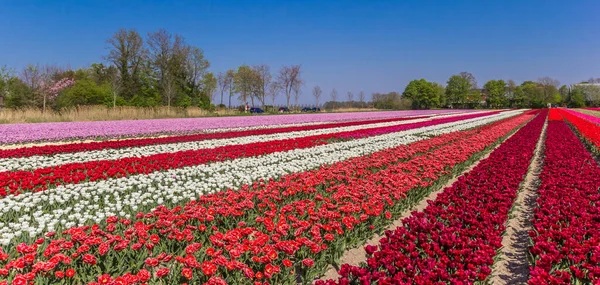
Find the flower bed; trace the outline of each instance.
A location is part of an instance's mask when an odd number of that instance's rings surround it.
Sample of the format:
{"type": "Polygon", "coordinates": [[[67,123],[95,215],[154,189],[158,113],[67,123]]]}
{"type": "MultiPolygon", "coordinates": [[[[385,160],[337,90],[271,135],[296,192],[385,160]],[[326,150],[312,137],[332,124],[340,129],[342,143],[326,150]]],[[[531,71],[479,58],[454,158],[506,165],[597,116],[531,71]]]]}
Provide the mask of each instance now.
{"type": "Polygon", "coordinates": [[[228,191],[202,196],[182,207],[169,208],[161,206],[151,213],[139,213],[134,220],[109,217],[103,225],[76,227],[57,234],[51,233],[36,246],[23,244],[11,249],[4,263],[10,280],[34,280],[38,282],[76,284],[94,281],[101,284],[138,284],[143,282],[172,284],[186,282],[197,284],[211,280],[215,285],[226,280],[233,283],[247,283],[267,281],[273,284],[294,284],[298,275],[310,280],[349,245],[361,242],[375,229],[381,228],[410,203],[419,199],[418,189],[427,189],[439,183],[439,178],[449,175],[456,166],[466,161],[526,121],[531,116],[523,115],[459,134],[452,134],[402,147],[380,151],[371,155],[338,163],[313,171],[282,176],[279,181],[264,181],[245,186],[239,191],[228,191]],[[67,270],[75,274],[65,278],[67,270]]]}
{"type": "Polygon", "coordinates": [[[402,220],[403,225],[392,231],[387,231],[379,246],[367,246],[365,249],[369,257],[366,265],[361,267],[343,265],[338,273],[342,276],[337,283],[331,280],[317,284],[376,284],[434,284],[438,283],[467,284],[485,280],[491,272],[490,267],[497,250],[501,247],[502,233],[518,189],[527,171],[547,115],[542,113],[496,149],[488,158],[482,161],[471,171],[463,176],[451,186],[447,188],[421,212],[402,220]]]}
{"type": "Polygon", "coordinates": [[[469,110],[420,110],[416,111],[397,111],[308,114],[286,115],[251,116],[198,118],[142,120],[104,121],[88,122],[69,122],[26,124],[0,124],[0,143],[18,143],[34,141],[49,141],[96,138],[105,138],[124,137],[170,133],[186,133],[211,129],[230,128],[303,123],[312,122],[378,119],[411,116],[419,116],[443,113],[464,112],[469,112],[469,110]]]}
{"type": "Polygon", "coordinates": [[[592,147],[594,151],[598,151],[600,148],[600,125],[598,125],[573,114],[565,110],[559,109],[554,109],[551,111],[561,115],[567,121],[574,126],[577,130],[588,142],[592,147]]]}
{"type": "Polygon", "coordinates": [[[566,109],[560,111],[566,112],[581,118],[585,120],[589,121],[597,125],[600,124],[600,117],[598,117],[583,113],[572,110],[566,109]]]}
{"type": "MultiPolygon", "coordinates": [[[[311,136],[322,135],[373,128],[378,128],[403,124],[421,122],[431,120],[429,119],[416,119],[414,120],[383,122],[372,124],[365,124],[354,126],[327,128],[300,131],[280,132],[269,134],[246,136],[233,136],[228,139],[226,134],[223,138],[206,140],[202,139],[197,141],[186,141],[163,144],[153,144],[145,146],[137,146],[121,148],[111,148],[86,151],[57,153],[50,155],[40,155],[0,159],[0,172],[7,171],[23,170],[47,167],[64,164],[73,163],[80,163],[98,160],[115,160],[130,157],[139,157],[165,153],[169,153],[192,150],[206,149],[220,147],[281,140],[286,140],[311,136]]],[[[67,145],[59,145],[57,149],[64,149],[69,147],[68,143],[67,145]]],[[[43,149],[50,149],[56,146],[44,146],[43,149]]],[[[106,142],[111,146],[113,142],[120,142],[118,141],[110,141],[106,142]]],[[[189,139],[184,136],[184,140],[189,139]]],[[[264,130],[255,130],[258,132],[264,130]]],[[[316,126],[308,126],[312,128],[316,126]]]]}
{"type": "Polygon", "coordinates": [[[429,116],[411,117],[393,118],[374,120],[366,120],[346,122],[318,124],[282,127],[229,131],[225,132],[205,133],[154,138],[143,138],[108,141],[91,142],[41,146],[26,147],[4,150],[0,150],[0,158],[28,157],[32,156],[51,155],[62,153],[70,153],[88,151],[137,147],[162,144],[169,144],[219,139],[224,139],[253,136],[315,130],[341,128],[345,127],[384,123],[396,122],[429,118],[429,116]]]}
{"type": "MultiPolygon", "coordinates": [[[[261,180],[267,180],[291,173],[306,171],[330,164],[419,141],[435,136],[466,130],[515,116],[521,112],[515,111],[486,117],[435,125],[382,135],[307,148],[269,154],[257,157],[239,158],[234,160],[155,172],[147,175],[141,174],[120,178],[63,185],[40,192],[28,192],[15,196],[10,196],[0,199],[0,244],[6,245],[13,239],[22,240],[25,235],[36,236],[47,230],[52,231],[69,227],[101,222],[108,216],[117,215],[123,218],[133,218],[138,211],[149,212],[158,205],[177,206],[203,195],[217,192],[228,189],[238,189],[244,184],[261,180]]],[[[526,118],[532,115],[522,115],[526,118]]]]}
{"type": "MultiPolygon", "coordinates": [[[[565,122],[561,121],[550,121],[547,130],[545,157],[543,170],[540,175],[541,183],[539,190],[538,207],[535,212],[533,223],[534,229],[529,233],[533,245],[529,250],[535,262],[531,269],[531,278],[528,284],[595,284],[600,281],[600,167],[594,159],[565,122]]],[[[573,120],[574,125],[579,121],[573,120]]]]}
{"type": "Polygon", "coordinates": [[[162,153],[141,157],[130,157],[114,160],[108,160],[90,161],[82,163],[70,163],[61,165],[35,169],[31,171],[13,171],[0,173],[0,197],[9,194],[16,194],[26,191],[42,191],[53,185],[68,184],[122,177],[134,174],[148,174],[152,172],[227,160],[243,157],[250,157],[303,148],[307,148],[325,144],[329,141],[343,139],[353,139],[361,137],[366,137],[441,124],[482,117],[489,113],[484,113],[437,119],[429,121],[408,124],[358,130],[288,139],[237,145],[229,145],[208,149],[190,150],[167,153],[162,153]]]}

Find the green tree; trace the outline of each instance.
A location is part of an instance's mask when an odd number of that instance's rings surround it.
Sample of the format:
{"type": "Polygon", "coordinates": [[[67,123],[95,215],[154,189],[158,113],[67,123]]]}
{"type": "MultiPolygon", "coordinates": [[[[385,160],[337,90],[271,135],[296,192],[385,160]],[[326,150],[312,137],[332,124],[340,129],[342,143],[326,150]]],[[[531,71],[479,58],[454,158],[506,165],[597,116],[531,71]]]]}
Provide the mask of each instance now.
{"type": "Polygon", "coordinates": [[[62,108],[81,105],[95,105],[108,104],[112,105],[112,98],[111,89],[108,83],[105,83],[99,86],[94,80],[88,79],[83,79],[75,82],[73,86],[65,90],[57,99],[57,108],[62,108]]]}
{"type": "Polygon", "coordinates": [[[413,108],[418,109],[428,109],[434,107],[439,106],[439,99],[438,94],[435,89],[433,83],[429,82],[424,79],[411,81],[406,87],[403,93],[403,97],[407,98],[412,100],[413,104],[413,108]]]}
{"type": "Polygon", "coordinates": [[[447,85],[445,89],[446,104],[453,108],[462,107],[467,101],[468,96],[471,89],[471,82],[466,78],[459,75],[452,75],[447,82],[447,85]]]}
{"type": "Polygon", "coordinates": [[[568,104],[569,107],[574,108],[578,108],[585,107],[585,95],[582,89],[576,87],[571,90],[570,95],[570,100],[568,104]]]}
{"type": "Polygon", "coordinates": [[[144,45],[144,41],[137,31],[133,30],[120,29],[112,37],[107,40],[110,49],[106,59],[114,65],[118,69],[121,80],[121,91],[119,95],[128,100],[133,98],[137,94],[139,97],[141,87],[140,76],[147,60],[147,50],[144,45]]]}
{"type": "Polygon", "coordinates": [[[436,96],[439,100],[439,104],[435,107],[442,107],[447,106],[446,98],[445,93],[445,87],[442,85],[436,82],[434,82],[432,83],[436,93],[436,96]]]}
{"type": "Polygon", "coordinates": [[[526,81],[521,84],[525,101],[525,107],[532,108],[543,108],[547,106],[544,99],[544,91],[542,86],[535,82],[531,81],[526,81]]]}
{"type": "Polygon", "coordinates": [[[30,87],[24,82],[20,79],[16,77],[12,77],[7,80],[6,85],[6,92],[5,103],[6,107],[11,108],[22,108],[33,105],[35,100],[34,93],[30,87]]]}
{"type": "Polygon", "coordinates": [[[514,89],[513,97],[511,101],[510,107],[515,108],[527,108],[528,106],[523,88],[522,86],[516,86],[514,89]]]}
{"type": "Polygon", "coordinates": [[[234,77],[234,82],[236,91],[240,94],[239,98],[242,104],[246,103],[250,98],[252,106],[254,106],[254,101],[256,93],[260,90],[261,86],[260,76],[255,70],[250,67],[246,65],[241,65],[238,69],[234,77]]]}
{"type": "Polygon", "coordinates": [[[492,108],[500,108],[506,105],[506,101],[505,94],[507,85],[504,80],[488,80],[484,85],[484,89],[488,97],[486,98],[488,106],[492,108]]]}

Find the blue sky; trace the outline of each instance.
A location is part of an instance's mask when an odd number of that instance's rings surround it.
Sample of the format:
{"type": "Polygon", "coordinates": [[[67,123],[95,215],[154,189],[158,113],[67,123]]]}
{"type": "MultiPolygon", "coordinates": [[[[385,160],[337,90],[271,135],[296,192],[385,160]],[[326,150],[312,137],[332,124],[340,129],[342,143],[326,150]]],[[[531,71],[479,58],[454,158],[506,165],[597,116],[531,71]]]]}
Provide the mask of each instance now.
{"type": "Polygon", "coordinates": [[[84,67],[94,62],[100,62],[107,52],[105,40],[120,28],[134,28],[143,35],[160,28],[183,35],[189,43],[203,49],[214,73],[245,64],[269,64],[274,72],[283,64],[302,64],[305,83],[302,102],[313,102],[310,91],[314,85],[321,85],[326,98],[332,88],[336,88],[343,99],[348,91],[369,93],[376,92],[401,91],[411,79],[422,78],[444,83],[450,75],[467,70],[475,75],[480,85],[490,79],[534,80],[543,76],[552,76],[565,85],[592,77],[600,77],[600,1],[376,1],[323,1],[279,1],[275,0],[251,1],[234,0],[224,1],[110,1],[46,1],[0,0],[0,63],[18,70],[29,63],[70,65],[74,68],[84,67]]]}

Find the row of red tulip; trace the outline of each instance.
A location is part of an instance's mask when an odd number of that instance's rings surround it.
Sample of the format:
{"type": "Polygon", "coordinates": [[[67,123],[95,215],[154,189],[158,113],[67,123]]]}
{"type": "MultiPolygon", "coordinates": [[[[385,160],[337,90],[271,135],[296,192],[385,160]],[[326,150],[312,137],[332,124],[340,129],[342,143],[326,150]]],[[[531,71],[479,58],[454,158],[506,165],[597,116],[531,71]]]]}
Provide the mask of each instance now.
{"type": "Polygon", "coordinates": [[[109,141],[87,142],[74,143],[55,145],[48,145],[25,147],[10,149],[0,150],[0,158],[21,157],[26,157],[40,155],[51,155],[61,153],[68,153],[99,150],[106,149],[114,149],[162,144],[176,143],[198,141],[216,139],[224,139],[248,136],[263,135],[292,132],[301,131],[305,131],[363,125],[381,123],[420,119],[430,117],[428,116],[418,116],[420,117],[398,118],[393,118],[373,120],[367,120],[299,126],[246,130],[183,135],[153,138],[146,138],[128,139],[109,141]]]}
{"type": "MultiPolygon", "coordinates": [[[[529,250],[535,262],[531,269],[529,284],[596,284],[600,282],[600,167],[578,138],[564,121],[550,121],[547,130],[545,157],[539,190],[538,207],[535,212],[533,223],[534,228],[529,234],[533,245],[529,250]]],[[[578,126],[575,119],[572,123],[578,126]]],[[[570,120],[570,116],[564,116],[570,120]]]]}
{"type": "Polygon", "coordinates": [[[425,210],[402,220],[403,225],[392,231],[387,231],[379,246],[365,246],[368,257],[366,266],[341,265],[339,280],[320,281],[319,284],[470,284],[488,279],[497,250],[501,247],[502,234],[518,190],[530,164],[546,118],[545,112],[538,116],[495,150],[491,154],[487,159],[483,160],[471,171],[463,176],[450,187],[443,190],[434,201],[429,203],[425,210]]]}
{"type": "Polygon", "coordinates": [[[200,197],[184,206],[171,209],[161,206],[151,213],[139,213],[133,221],[110,216],[104,224],[72,228],[61,233],[51,233],[34,244],[22,244],[9,250],[9,254],[0,255],[0,276],[6,276],[14,284],[26,284],[30,281],[49,283],[63,282],[67,284],[138,284],[147,282],[169,284],[186,282],[220,284],[226,281],[237,283],[295,284],[299,275],[307,281],[322,272],[327,265],[336,260],[347,247],[360,244],[376,230],[381,229],[410,205],[419,200],[461,165],[529,119],[531,115],[521,115],[474,129],[445,135],[323,167],[317,170],[287,175],[276,181],[263,181],[248,185],[237,191],[227,191],[200,197]]]}
{"type": "Polygon", "coordinates": [[[9,194],[16,194],[26,191],[40,191],[52,186],[71,183],[75,184],[84,181],[93,181],[139,174],[147,174],[152,172],[184,167],[245,157],[256,156],[302,148],[307,148],[328,143],[331,140],[373,136],[446,123],[486,116],[493,113],[481,113],[454,117],[436,119],[429,121],[407,124],[365,129],[297,138],[237,145],[230,145],[214,148],[182,151],[171,153],[163,153],[141,157],[130,157],[114,160],[105,160],[80,163],[72,163],[36,169],[31,171],[25,170],[0,172],[0,198],[9,194]]]}
{"type": "Polygon", "coordinates": [[[600,151],[600,126],[594,123],[572,114],[566,111],[559,109],[553,109],[552,112],[556,113],[562,117],[576,128],[579,133],[586,139],[595,151],[600,151]]]}

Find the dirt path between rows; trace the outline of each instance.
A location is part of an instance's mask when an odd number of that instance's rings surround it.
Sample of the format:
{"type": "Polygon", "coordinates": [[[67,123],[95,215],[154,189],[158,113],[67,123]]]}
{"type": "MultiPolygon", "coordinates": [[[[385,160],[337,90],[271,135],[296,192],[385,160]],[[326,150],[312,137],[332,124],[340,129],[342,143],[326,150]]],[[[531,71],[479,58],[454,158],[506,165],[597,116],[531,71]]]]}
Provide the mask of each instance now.
{"type": "MultiPolygon", "coordinates": [[[[401,220],[408,217],[414,212],[422,212],[427,206],[429,200],[435,200],[438,194],[442,192],[445,188],[449,187],[457,181],[459,177],[463,176],[465,173],[469,172],[479,164],[483,160],[488,158],[493,151],[517,132],[517,130],[500,143],[490,150],[478,160],[473,163],[459,174],[452,178],[445,184],[438,189],[435,190],[422,200],[416,205],[404,211],[399,218],[395,220],[392,224],[385,228],[385,230],[393,230],[403,225],[401,220]]],[[[368,245],[378,246],[382,236],[375,234],[374,236],[361,246],[346,251],[343,255],[339,263],[340,264],[347,264],[357,266],[362,262],[366,262],[366,252],[363,248],[368,245]]],[[[320,279],[325,281],[330,279],[337,280],[340,276],[335,268],[331,264],[328,269],[320,279]]]]}
{"type": "Polygon", "coordinates": [[[492,267],[492,272],[488,281],[489,284],[526,284],[529,277],[529,264],[527,256],[528,254],[529,238],[528,233],[532,228],[532,221],[538,195],[537,191],[540,184],[539,175],[542,171],[543,165],[544,144],[546,136],[546,129],[549,121],[546,121],[542,130],[530,167],[515,201],[512,211],[506,224],[506,230],[502,242],[502,250],[496,255],[497,260],[492,267]]]}

